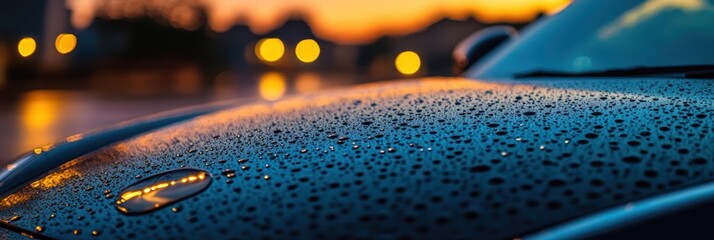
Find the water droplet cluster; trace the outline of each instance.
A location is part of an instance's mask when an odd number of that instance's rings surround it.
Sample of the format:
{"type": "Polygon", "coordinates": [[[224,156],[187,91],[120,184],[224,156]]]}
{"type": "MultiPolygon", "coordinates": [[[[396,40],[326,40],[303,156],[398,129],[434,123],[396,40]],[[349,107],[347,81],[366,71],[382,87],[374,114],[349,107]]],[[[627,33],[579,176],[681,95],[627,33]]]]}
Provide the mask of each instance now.
{"type": "Polygon", "coordinates": [[[307,96],[274,103],[244,106],[171,127],[112,146],[73,161],[2,200],[0,216],[15,225],[61,239],[81,238],[140,239],[236,236],[242,238],[367,238],[377,236],[388,238],[464,238],[487,239],[512,237],[585,213],[714,178],[714,85],[712,81],[649,79],[587,79],[492,83],[460,79],[432,79],[420,81],[374,84],[320,96],[307,96]],[[144,215],[128,216],[114,209],[115,195],[131,184],[158,173],[186,167],[206,170],[215,181],[202,193],[144,215]]]}

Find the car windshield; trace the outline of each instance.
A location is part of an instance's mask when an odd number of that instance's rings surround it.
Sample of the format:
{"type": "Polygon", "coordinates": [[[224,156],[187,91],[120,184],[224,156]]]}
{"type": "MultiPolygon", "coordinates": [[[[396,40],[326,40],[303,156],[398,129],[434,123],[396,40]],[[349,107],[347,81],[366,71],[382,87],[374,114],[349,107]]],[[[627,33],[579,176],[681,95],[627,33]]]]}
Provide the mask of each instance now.
{"type": "Polygon", "coordinates": [[[620,0],[593,0],[591,1],[575,1],[571,6],[554,16],[540,22],[525,30],[520,38],[509,42],[471,69],[467,76],[478,78],[511,78],[517,75],[533,72],[551,72],[576,73],[645,67],[708,65],[714,64],[714,0],[656,0],[642,1],[620,0]]]}

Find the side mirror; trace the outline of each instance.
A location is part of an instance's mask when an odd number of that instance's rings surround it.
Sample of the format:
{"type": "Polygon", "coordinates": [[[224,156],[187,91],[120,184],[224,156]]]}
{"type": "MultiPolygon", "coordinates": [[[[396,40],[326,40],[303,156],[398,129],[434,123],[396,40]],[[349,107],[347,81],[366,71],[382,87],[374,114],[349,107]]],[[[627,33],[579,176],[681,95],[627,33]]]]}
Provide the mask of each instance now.
{"type": "Polygon", "coordinates": [[[498,46],[510,39],[516,38],[518,34],[516,29],[512,27],[499,25],[482,29],[472,34],[458,44],[453,51],[453,57],[455,62],[454,69],[455,74],[459,75],[498,46]]]}

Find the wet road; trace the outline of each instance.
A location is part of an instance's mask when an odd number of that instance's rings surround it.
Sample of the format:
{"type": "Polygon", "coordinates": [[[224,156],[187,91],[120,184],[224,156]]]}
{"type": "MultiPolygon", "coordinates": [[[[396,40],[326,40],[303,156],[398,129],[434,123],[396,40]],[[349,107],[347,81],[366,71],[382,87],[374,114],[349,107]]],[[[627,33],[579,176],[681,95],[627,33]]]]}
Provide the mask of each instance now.
{"type": "Polygon", "coordinates": [[[17,156],[36,147],[46,145],[64,137],[108,126],[115,123],[149,114],[181,107],[230,99],[243,99],[247,101],[256,99],[275,100],[291,94],[316,91],[364,82],[366,78],[353,75],[304,73],[288,74],[273,72],[266,72],[258,74],[239,74],[225,72],[210,80],[195,78],[153,78],[140,74],[120,79],[104,78],[100,80],[90,79],[88,83],[75,87],[46,89],[38,88],[27,89],[14,93],[12,98],[3,98],[0,102],[0,132],[3,136],[0,140],[0,164],[5,165],[17,156]]]}

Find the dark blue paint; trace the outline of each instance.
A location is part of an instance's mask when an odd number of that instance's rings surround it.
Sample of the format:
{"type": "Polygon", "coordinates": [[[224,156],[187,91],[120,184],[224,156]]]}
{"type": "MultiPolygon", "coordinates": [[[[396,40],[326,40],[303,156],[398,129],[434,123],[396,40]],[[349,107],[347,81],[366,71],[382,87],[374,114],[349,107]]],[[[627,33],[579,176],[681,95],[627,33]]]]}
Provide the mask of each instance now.
{"type": "Polygon", "coordinates": [[[649,78],[624,78],[534,79],[527,81],[497,82],[438,78],[375,84],[313,96],[292,97],[279,102],[248,105],[212,114],[135,137],[81,157],[64,168],[55,168],[50,175],[65,176],[60,183],[48,188],[25,186],[16,192],[17,196],[32,196],[9,207],[0,207],[0,217],[7,219],[17,213],[24,217],[11,224],[28,230],[40,225],[45,227],[43,234],[58,238],[73,238],[72,229],[80,229],[84,238],[93,230],[101,231],[100,238],[189,238],[195,234],[218,238],[231,236],[252,239],[265,237],[280,238],[398,237],[433,238],[446,237],[487,239],[516,237],[593,212],[689,185],[714,180],[714,122],[714,82],[705,80],[649,78]],[[215,179],[209,189],[176,205],[179,212],[166,208],[141,216],[126,216],[113,209],[114,198],[104,197],[107,190],[114,194],[133,183],[153,174],[184,167],[206,169],[215,179]]]}

